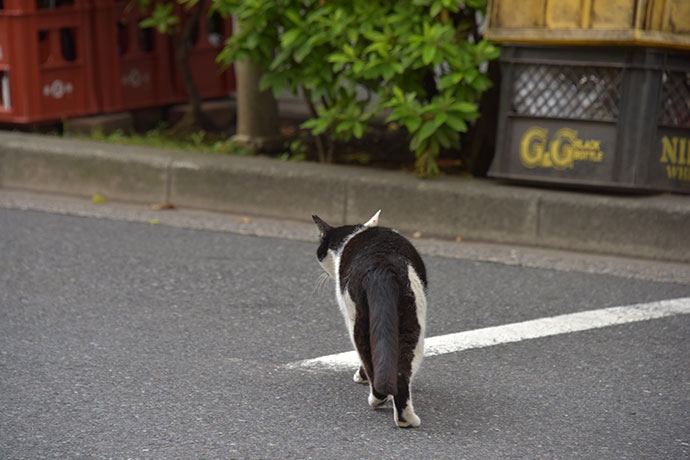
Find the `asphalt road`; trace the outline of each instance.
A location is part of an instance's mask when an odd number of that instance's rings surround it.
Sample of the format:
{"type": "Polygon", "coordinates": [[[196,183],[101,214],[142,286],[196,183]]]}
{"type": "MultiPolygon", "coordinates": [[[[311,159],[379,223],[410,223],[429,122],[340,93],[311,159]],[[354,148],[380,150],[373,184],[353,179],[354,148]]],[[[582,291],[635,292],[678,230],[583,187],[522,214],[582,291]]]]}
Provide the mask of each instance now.
{"type": "MultiPolygon", "coordinates": [[[[0,459],[540,459],[690,459],[690,314],[435,356],[425,360],[414,387],[415,407],[423,423],[419,429],[396,429],[390,406],[375,411],[366,404],[367,388],[351,382],[352,371],[319,371],[286,368],[288,363],[351,349],[329,286],[317,286],[316,243],[29,211],[0,209],[0,459]]],[[[580,311],[690,296],[690,284],[426,255],[430,282],[428,337],[580,311]]]]}

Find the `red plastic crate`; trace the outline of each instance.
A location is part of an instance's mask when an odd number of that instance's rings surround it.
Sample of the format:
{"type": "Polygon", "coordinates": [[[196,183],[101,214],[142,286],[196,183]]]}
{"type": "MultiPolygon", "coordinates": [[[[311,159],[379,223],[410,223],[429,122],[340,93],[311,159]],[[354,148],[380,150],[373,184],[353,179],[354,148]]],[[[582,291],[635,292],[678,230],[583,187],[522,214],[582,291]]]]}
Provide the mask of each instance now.
{"type": "Polygon", "coordinates": [[[11,108],[10,77],[9,48],[9,31],[8,22],[4,16],[0,15],[0,117],[8,113],[11,108]]]}
{"type": "MultiPolygon", "coordinates": [[[[232,33],[232,20],[224,19],[217,15],[209,16],[209,5],[199,20],[194,36],[194,40],[189,52],[189,60],[195,82],[202,99],[206,99],[226,97],[236,90],[234,72],[232,66],[223,71],[222,65],[216,62],[216,57],[223,47],[225,41],[232,33]]],[[[187,95],[181,80],[178,75],[177,84],[179,93],[187,100],[187,95]]],[[[183,7],[178,7],[178,13],[183,17],[188,17],[189,13],[183,7]]]]}
{"type": "Polygon", "coordinates": [[[1,11],[17,13],[20,12],[32,12],[46,10],[58,10],[65,11],[65,9],[76,8],[82,9],[90,5],[90,0],[3,0],[4,9],[0,9],[1,11]]]}
{"type": "MultiPolygon", "coordinates": [[[[137,25],[144,16],[135,7],[128,7],[129,0],[2,0],[0,11],[0,122],[23,123],[56,121],[68,117],[129,110],[185,102],[187,96],[178,73],[171,38],[149,29],[142,29],[137,25]]],[[[236,88],[232,68],[222,72],[215,59],[225,40],[232,32],[231,21],[205,15],[200,20],[189,55],[190,63],[201,97],[206,99],[226,96],[236,88]]],[[[179,6],[178,13],[187,14],[179,6]]]]}
{"type": "Polygon", "coordinates": [[[181,102],[181,96],[176,92],[174,83],[175,67],[171,59],[172,47],[169,37],[158,33],[152,29],[141,29],[138,24],[144,16],[135,8],[127,7],[129,1],[111,0],[95,0],[92,23],[98,52],[94,59],[98,80],[103,112],[114,112],[169,104],[181,102]]]}
{"type": "Polygon", "coordinates": [[[0,11],[0,109],[0,122],[23,123],[54,121],[67,117],[96,113],[99,108],[95,90],[93,86],[94,76],[90,60],[93,50],[88,6],[80,0],[54,8],[38,8],[45,2],[24,0],[5,0],[0,11]]]}

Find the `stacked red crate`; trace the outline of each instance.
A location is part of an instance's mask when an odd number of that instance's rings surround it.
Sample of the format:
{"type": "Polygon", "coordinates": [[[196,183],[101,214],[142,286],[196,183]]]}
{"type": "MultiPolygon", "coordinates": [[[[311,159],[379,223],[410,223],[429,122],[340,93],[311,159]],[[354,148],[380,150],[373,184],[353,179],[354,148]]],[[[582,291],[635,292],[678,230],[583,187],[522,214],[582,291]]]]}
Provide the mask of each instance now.
{"type": "MultiPolygon", "coordinates": [[[[57,121],[63,118],[122,111],[184,102],[188,99],[175,62],[175,52],[171,38],[154,30],[140,27],[139,23],[146,16],[126,0],[1,0],[0,5],[0,123],[25,123],[57,121]]],[[[208,6],[197,27],[189,51],[190,66],[201,97],[206,99],[224,97],[236,89],[232,69],[224,70],[214,60],[232,31],[231,21],[208,13],[208,6]]],[[[184,17],[188,17],[185,9],[178,5],[174,11],[184,17]]]]}
{"type": "Polygon", "coordinates": [[[95,88],[93,68],[90,64],[93,40],[89,23],[90,6],[83,0],[4,0],[0,14],[0,122],[24,123],[54,121],[67,117],[84,115],[98,112],[99,106],[95,88]]]}
{"type": "Polygon", "coordinates": [[[114,112],[177,103],[183,101],[175,86],[175,66],[172,57],[172,45],[169,37],[149,28],[142,28],[138,25],[144,16],[137,8],[130,6],[128,0],[94,0],[93,18],[93,28],[98,52],[94,60],[100,88],[103,112],[114,112]]]}
{"type": "MultiPolygon", "coordinates": [[[[232,20],[224,19],[217,14],[209,14],[209,2],[207,2],[206,10],[202,15],[194,31],[189,51],[189,60],[195,82],[201,97],[205,99],[227,97],[230,93],[235,91],[235,79],[232,67],[226,69],[216,62],[216,57],[223,47],[225,40],[232,35],[232,20]]],[[[180,78],[178,76],[177,83],[181,95],[186,100],[187,96],[180,78]]],[[[178,7],[178,14],[184,18],[189,18],[189,12],[182,7],[178,7]]]]}

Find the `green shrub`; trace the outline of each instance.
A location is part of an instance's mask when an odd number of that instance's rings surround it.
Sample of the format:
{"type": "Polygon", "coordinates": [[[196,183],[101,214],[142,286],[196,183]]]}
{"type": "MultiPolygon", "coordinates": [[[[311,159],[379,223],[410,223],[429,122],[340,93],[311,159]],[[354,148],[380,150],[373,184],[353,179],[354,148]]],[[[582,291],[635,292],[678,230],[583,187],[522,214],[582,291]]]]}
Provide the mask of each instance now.
{"type": "Polygon", "coordinates": [[[387,116],[386,121],[404,126],[410,134],[409,145],[416,155],[416,173],[424,178],[439,174],[436,160],[442,148],[459,148],[461,133],[467,131],[470,122],[478,117],[477,106],[481,93],[491,85],[490,80],[479,70],[482,63],[497,58],[499,49],[485,40],[476,39],[475,11],[485,12],[487,0],[469,0],[463,3],[452,0],[414,0],[399,2],[379,0],[213,0],[213,7],[222,13],[235,15],[242,28],[228,40],[218,59],[228,63],[248,57],[265,70],[260,88],[270,88],[279,96],[285,89],[295,92],[303,90],[313,116],[301,126],[316,136],[322,162],[332,160],[334,139],[362,138],[374,116],[387,116]]]}

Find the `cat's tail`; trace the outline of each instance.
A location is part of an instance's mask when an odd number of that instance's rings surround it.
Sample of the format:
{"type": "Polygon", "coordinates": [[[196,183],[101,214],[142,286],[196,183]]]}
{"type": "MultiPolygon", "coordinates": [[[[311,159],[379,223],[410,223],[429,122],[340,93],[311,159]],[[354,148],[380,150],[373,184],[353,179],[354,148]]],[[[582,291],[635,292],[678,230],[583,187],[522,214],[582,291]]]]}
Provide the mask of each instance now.
{"type": "Polygon", "coordinates": [[[374,377],[372,384],[377,393],[384,395],[397,395],[398,355],[398,307],[400,292],[400,288],[395,276],[391,271],[383,269],[373,271],[369,274],[366,292],[369,309],[370,343],[372,364],[374,377]]]}

